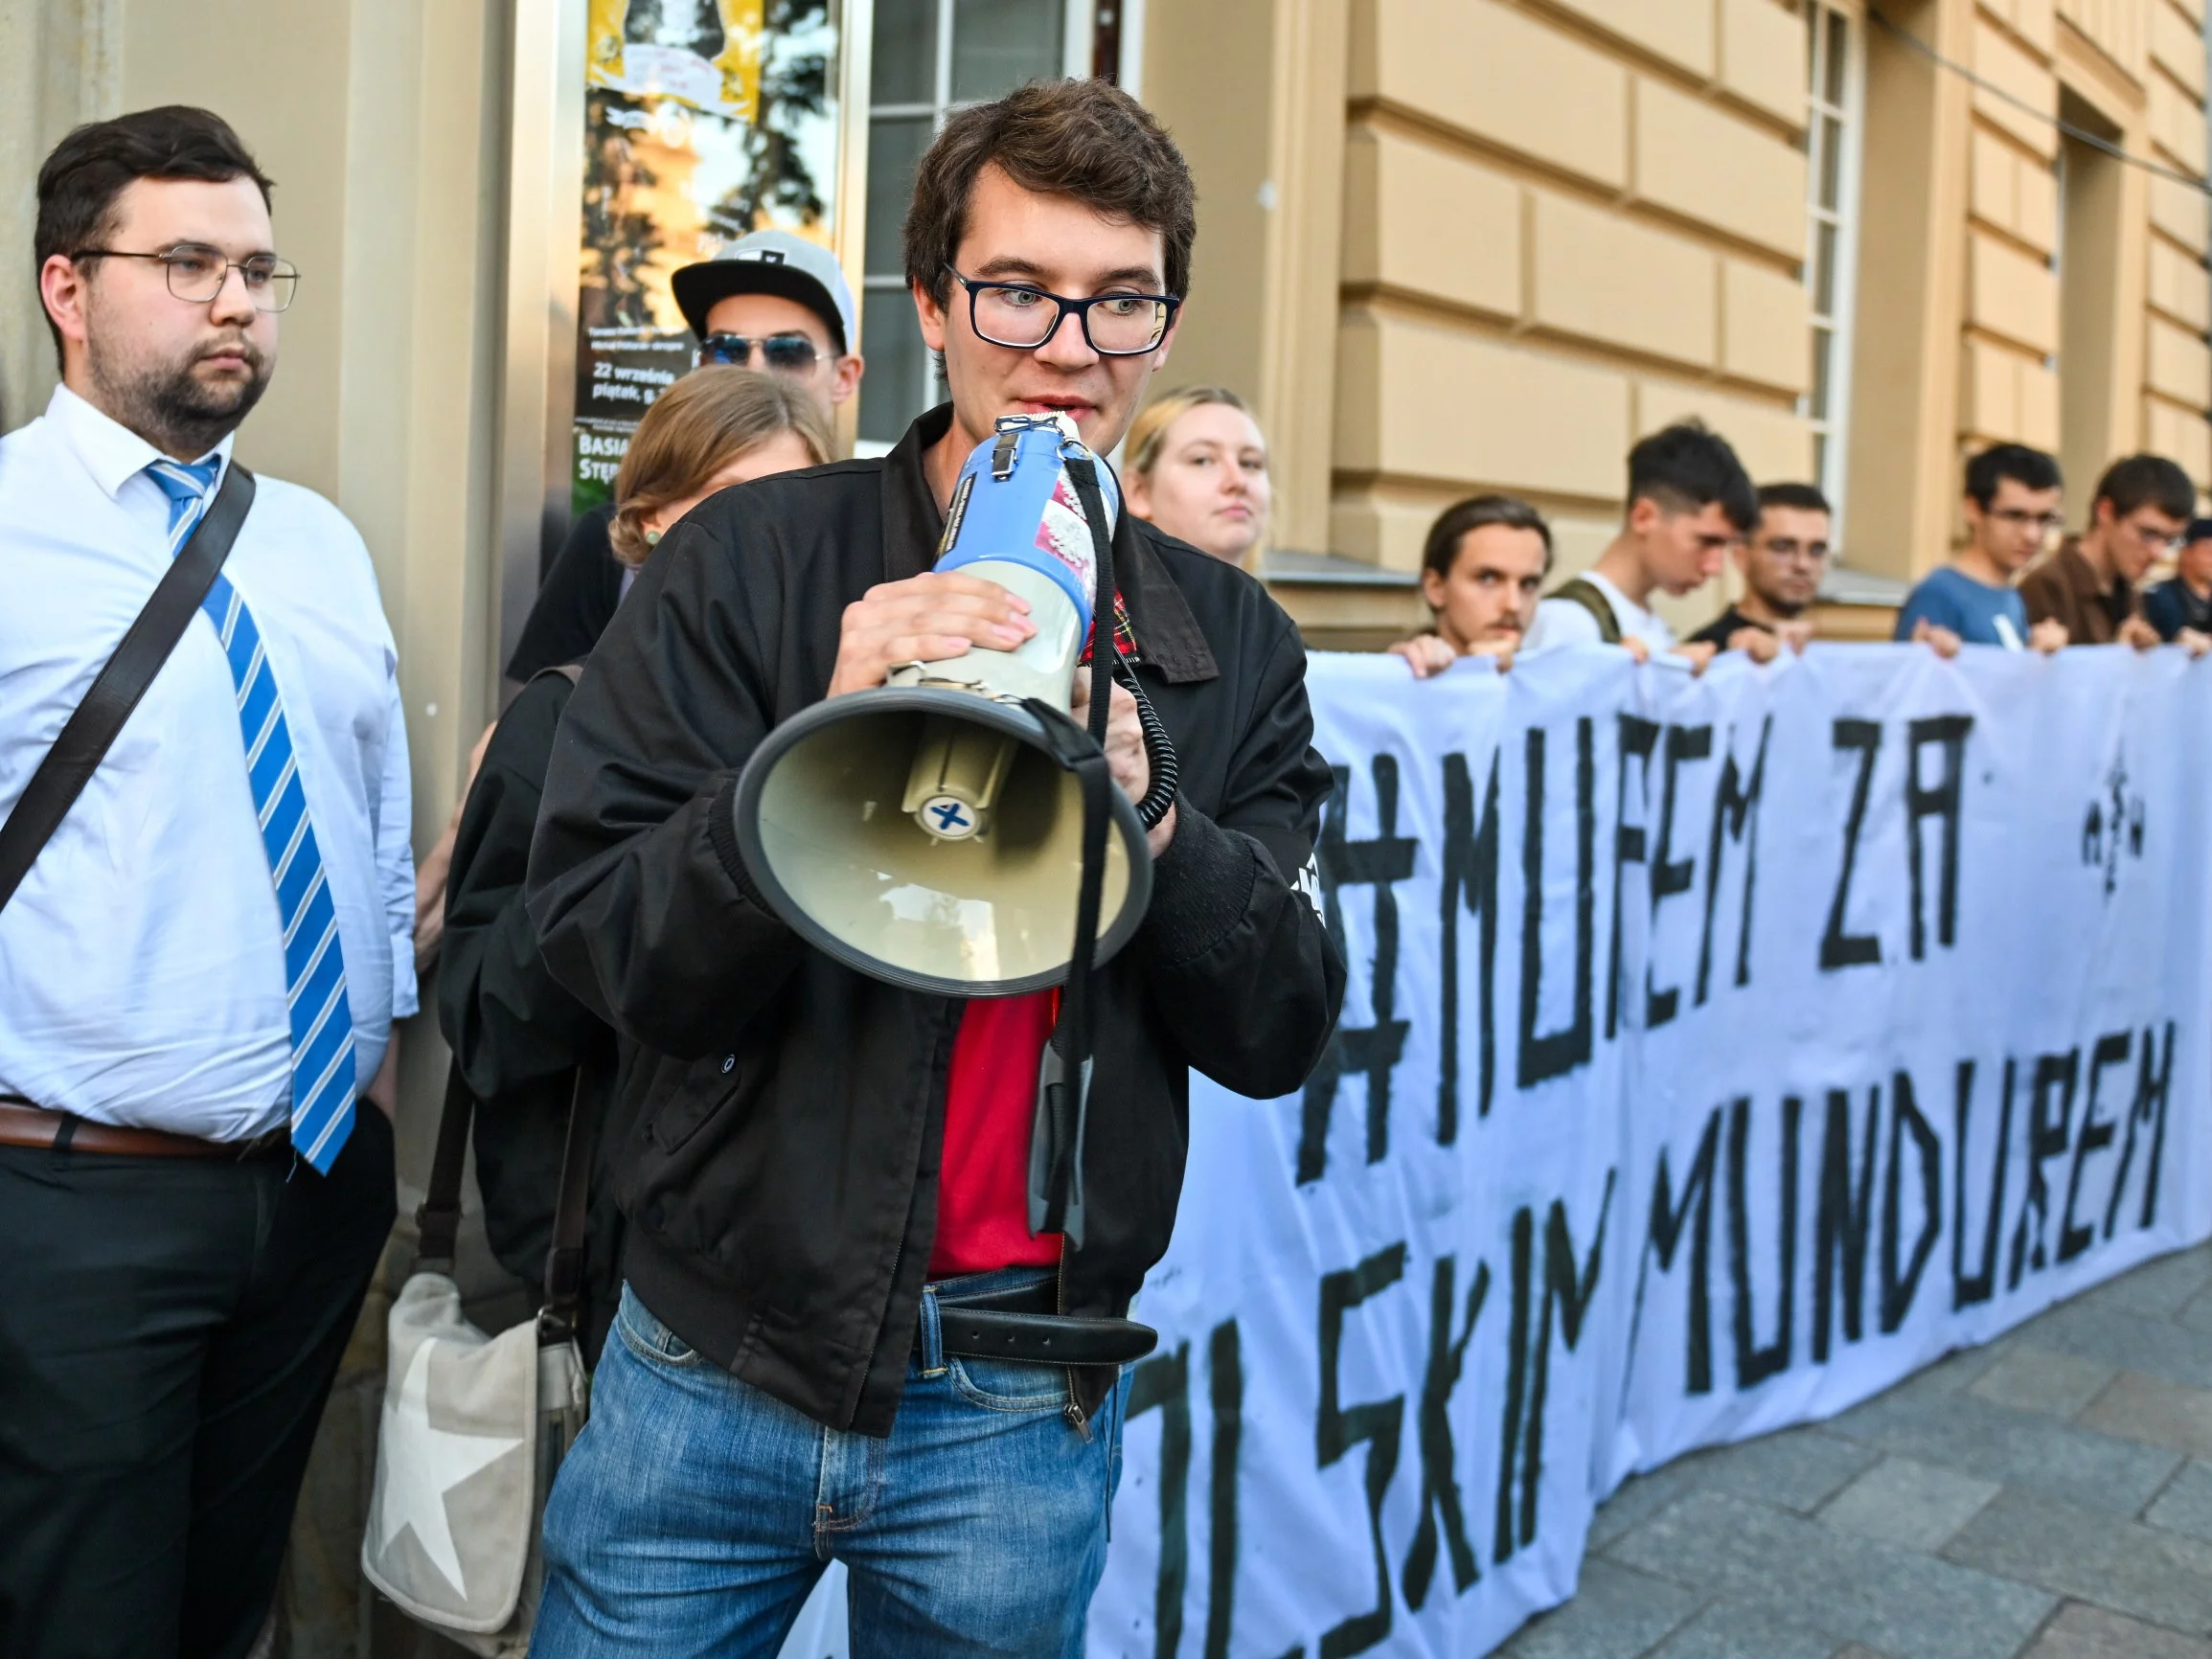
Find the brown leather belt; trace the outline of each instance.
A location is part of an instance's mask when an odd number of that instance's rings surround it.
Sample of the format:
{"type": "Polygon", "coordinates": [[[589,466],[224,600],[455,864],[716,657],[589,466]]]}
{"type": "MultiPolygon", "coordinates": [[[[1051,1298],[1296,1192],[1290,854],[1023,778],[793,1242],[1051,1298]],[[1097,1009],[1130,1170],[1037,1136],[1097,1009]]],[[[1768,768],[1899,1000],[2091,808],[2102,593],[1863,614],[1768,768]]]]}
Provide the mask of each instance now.
{"type": "Polygon", "coordinates": [[[56,1149],[130,1156],[244,1159],[288,1147],[288,1129],[280,1128],[243,1142],[223,1143],[148,1129],[105,1125],[22,1102],[0,1101],[0,1145],[35,1149],[56,1149]]]}

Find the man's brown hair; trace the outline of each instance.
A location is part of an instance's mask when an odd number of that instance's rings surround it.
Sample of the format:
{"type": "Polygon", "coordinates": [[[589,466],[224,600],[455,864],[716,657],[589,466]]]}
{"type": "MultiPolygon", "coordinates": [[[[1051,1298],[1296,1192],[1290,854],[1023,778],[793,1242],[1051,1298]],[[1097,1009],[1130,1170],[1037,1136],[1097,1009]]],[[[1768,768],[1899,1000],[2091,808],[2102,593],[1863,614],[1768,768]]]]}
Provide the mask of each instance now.
{"type": "MultiPolygon", "coordinates": [[[[127,187],[141,178],[223,183],[241,176],[251,179],[267,206],[273,186],[233,129],[218,116],[200,107],[170,105],[137,111],[73,128],[44,160],[36,181],[37,212],[34,236],[33,271],[35,284],[51,256],[74,259],[112,234],[117,200],[127,187]]],[[[50,315],[46,320],[59,356],[63,337],[50,315]]]]}
{"type": "Polygon", "coordinates": [[[1065,80],[1032,82],[997,101],[953,114],[918,166],[912,201],[903,228],[905,277],[943,305],[948,303],[950,267],[964,233],[975,181],[987,166],[996,166],[1023,190],[1069,197],[1106,216],[1161,233],[1165,245],[1165,283],[1168,293],[1180,298],[1188,293],[1196,220],[1196,192],[1186,162],[1164,127],[1129,94],[1102,80],[1065,80]]]}

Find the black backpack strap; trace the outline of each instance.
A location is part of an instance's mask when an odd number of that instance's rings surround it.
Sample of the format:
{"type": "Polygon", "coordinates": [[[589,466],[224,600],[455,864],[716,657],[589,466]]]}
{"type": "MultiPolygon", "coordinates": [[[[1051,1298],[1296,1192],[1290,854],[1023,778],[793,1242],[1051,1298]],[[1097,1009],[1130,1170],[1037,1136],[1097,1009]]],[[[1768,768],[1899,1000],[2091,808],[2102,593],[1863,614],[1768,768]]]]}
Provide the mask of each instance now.
{"type": "Polygon", "coordinates": [[[1623,637],[1618,619],[1605,594],[1592,583],[1577,576],[1546,597],[1574,603],[1586,610],[1598,624],[1603,643],[1619,646],[1623,637]]]}
{"type": "Polygon", "coordinates": [[[172,652],[220,571],[252,505],[256,483],[247,468],[230,465],[217,494],[45,755],[0,829],[0,908],[4,908],[87,784],[140,700],[172,652]]]}

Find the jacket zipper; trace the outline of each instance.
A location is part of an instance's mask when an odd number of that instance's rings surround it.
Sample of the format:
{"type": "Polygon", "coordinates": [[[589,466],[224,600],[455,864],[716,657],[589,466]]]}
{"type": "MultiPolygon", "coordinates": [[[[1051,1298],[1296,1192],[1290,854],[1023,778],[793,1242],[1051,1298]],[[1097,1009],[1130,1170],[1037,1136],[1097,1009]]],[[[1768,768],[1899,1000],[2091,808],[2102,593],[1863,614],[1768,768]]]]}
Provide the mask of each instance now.
{"type": "MultiPolygon", "coordinates": [[[[1076,1393],[1075,1373],[1072,1368],[1062,1368],[1068,1398],[1062,1413],[1072,1426],[1087,1438],[1088,1419],[1080,1404],[1076,1393]]],[[[1060,1258],[1056,1270],[1056,1310],[1062,1318],[1067,1315],[1066,1284],[1065,1280],[1067,1252],[1066,1235],[1060,1234],[1060,1258]]]]}

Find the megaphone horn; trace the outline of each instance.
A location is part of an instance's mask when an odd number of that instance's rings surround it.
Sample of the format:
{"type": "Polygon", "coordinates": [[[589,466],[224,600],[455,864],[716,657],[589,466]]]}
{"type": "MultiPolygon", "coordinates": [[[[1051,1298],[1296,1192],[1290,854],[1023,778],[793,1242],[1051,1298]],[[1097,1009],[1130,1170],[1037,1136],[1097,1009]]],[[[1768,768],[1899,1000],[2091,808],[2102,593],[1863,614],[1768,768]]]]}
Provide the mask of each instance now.
{"type": "MultiPolygon", "coordinates": [[[[969,457],[955,485],[936,569],[960,569],[997,582],[1028,602],[1036,634],[1012,652],[974,647],[965,655],[898,669],[883,688],[825,700],[773,728],[741,775],[733,822],[746,865],[771,907],[803,937],[850,967],[907,989],[962,996],[1015,995],[1061,984],[1073,959],[1083,871],[1083,799],[1068,739],[1089,745],[1068,716],[1076,664],[1091,629],[1095,574],[1090,526],[1065,467],[1092,460],[1065,418],[1011,416],[969,457]]],[[[1151,861],[1138,813],[1117,788],[1110,791],[1093,964],[1106,962],[1134,935],[1150,898],[1151,861]]],[[[1096,467],[1107,533],[1115,511],[1110,470],[1096,467]]]]}

